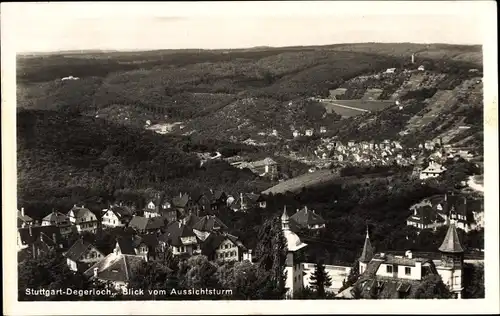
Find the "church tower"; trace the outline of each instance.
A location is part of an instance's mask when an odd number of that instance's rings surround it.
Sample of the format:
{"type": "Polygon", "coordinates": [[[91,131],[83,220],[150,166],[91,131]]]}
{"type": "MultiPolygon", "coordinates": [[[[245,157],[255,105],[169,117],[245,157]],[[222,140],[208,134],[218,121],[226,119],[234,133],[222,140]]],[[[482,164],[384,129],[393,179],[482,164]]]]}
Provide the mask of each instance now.
{"type": "Polygon", "coordinates": [[[303,289],[303,272],[302,265],[294,260],[295,252],[307,246],[307,244],[303,243],[300,239],[295,233],[290,230],[289,221],[289,217],[285,206],[281,218],[282,230],[287,244],[286,271],[286,281],[285,286],[288,290],[286,295],[292,299],[294,292],[299,291],[303,289]]]}
{"type": "Polygon", "coordinates": [[[441,276],[443,281],[450,289],[454,293],[457,298],[461,298],[463,288],[462,283],[463,259],[464,250],[461,245],[454,221],[451,222],[443,242],[439,249],[441,256],[441,262],[437,268],[438,272],[441,276]]]}
{"type": "Polygon", "coordinates": [[[367,226],[365,240],[362,252],[360,258],[358,259],[359,263],[359,274],[365,273],[363,272],[366,271],[367,264],[370,262],[374,255],[374,253],[369,237],[369,233],[368,228],[367,226]]]}

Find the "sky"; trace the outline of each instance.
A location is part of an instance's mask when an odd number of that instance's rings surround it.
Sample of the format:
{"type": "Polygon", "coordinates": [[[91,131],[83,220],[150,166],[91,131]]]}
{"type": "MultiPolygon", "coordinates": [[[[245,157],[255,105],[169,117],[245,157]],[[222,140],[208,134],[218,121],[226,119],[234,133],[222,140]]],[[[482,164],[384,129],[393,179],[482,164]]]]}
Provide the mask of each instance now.
{"type": "Polygon", "coordinates": [[[484,41],[486,28],[484,16],[487,3],[482,1],[414,2],[373,1],[365,2],[296,2],[261,3],[257,2],[207,3],[200,2],[186,3],[136,3],[19,3],[2,4],[2,19],[8,18],[10,34],[17,52],[42,52],[64,50],[139,50],[193,48],[213,49],[222,48],[242,48],[260,46],[322,45],[342,43],[369,42],[401,42],[467,44],[480,44],[484,41]]]}

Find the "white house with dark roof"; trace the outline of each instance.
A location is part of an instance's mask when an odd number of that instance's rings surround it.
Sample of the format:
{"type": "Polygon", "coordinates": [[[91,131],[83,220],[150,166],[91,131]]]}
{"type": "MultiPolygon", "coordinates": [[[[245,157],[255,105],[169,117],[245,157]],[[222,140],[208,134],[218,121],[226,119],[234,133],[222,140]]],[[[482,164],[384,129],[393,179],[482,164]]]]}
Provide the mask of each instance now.
{"type": "Polygon", "coordinates": [[[443,166],[437,162],[431,161],[428,166],[428,167],[421,171],[419,176],[421,180],[424,180],[430,178],[436,178],[442,175],[447,169],[443,166]]]}
{"type": "MultiPolygon", "coordinates": [[[[161,240],[167,244],[171,250],[174,255],[187,255],[200,254],[201,252],[200,239],[197,235],[192,228],[186,225],[181,222],[172,222],[167,226],[165,234],[161,235],[161,240]]],[[[209,236],[207,235],[205,238],[209,236]]]]}
{"type": "Polygon", "coordinates": [[[125,227],[129,222],[132,218],[132,212],[126,207],[122,206],[112,205],[107,209],[103,209],[102,224],[105,227],[125,227]]]}
{"type": "Polygon", "coordinates": [[[95,214],[88,209],[83,206],[74,205],[72,209],[67,213],[67,215],[70,221],[76,228],[78,233],[87,232],[96,233],[98,229],[99,222],[95,214]]]}
{"type": "Polygon", "coordinates": [[[78,239],[64,255],[65,259],[66,257],[68,267],[73,271],[84,271],[88,269],[92,265],[98,262],[104,258],[104,254],[100,251],[93,245],[82,238],[78,239]]]}
{"type": "Polygon", "coordinates": [[[59,228],[60,230],[61,235],[67,235],[72,233],[74,228],[71,223],[69,217],[64,214],[57,211],[53,211],[42,219],[42,226],[54,226],[59,228]]]}

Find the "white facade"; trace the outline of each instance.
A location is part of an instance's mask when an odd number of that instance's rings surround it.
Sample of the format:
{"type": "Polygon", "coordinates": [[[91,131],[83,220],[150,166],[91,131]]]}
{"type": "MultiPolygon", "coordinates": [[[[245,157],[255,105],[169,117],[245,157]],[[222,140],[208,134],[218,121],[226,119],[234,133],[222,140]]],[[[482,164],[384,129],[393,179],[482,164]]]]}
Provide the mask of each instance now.
{"type": "Polygon", "coordinates": [[[422,263],[418,261],[414,261],[415,265],[393,264],[385,263],[381,264],[376,274],[377,276],[388,277],[395,277],[399,279],[418,280],[422,280],[422,263]]]}
{"type": "Polygon", "coordinates": [[[420,179],[422,180],[430,178],[434,178],[439,177],[442,173],[446,171],[446,168],[439,164],[435,162],[430,162],[429,166],[425,169],[420,172],[420,179]]]}
{"type": "MultiPolygon", "coordinates": [[[[347,278],[350,272],[351,268],[344,266],[324,265],[325,271],[331,278],[332,285],[324,289],[327,291],[334,292],[336,293],[343,285],[343,283],[347,278]]],[[[303,273],[304,271],[303,278],[303,287],[309,287],[311,282],[311,276],[315,270],[316,264],[312,263],[302,263],[301,266],[303,273]]]]}
{"type": "Polygon", "coordinates": [[[125,225],[116,215],[112,210],[104,210],[106,211],[102,218],[102,225],[108,227],[124,227],[125,225]]]}

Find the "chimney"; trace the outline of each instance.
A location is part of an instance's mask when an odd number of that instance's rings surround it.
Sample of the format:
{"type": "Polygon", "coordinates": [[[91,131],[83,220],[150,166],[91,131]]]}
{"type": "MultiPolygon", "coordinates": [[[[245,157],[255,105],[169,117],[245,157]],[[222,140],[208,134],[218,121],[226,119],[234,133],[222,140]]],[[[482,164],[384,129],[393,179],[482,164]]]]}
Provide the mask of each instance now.
{"type": "Polygon", "coordinates": [[[93,274],[95,278],[96,277],[97,279],[98,273],[98,269],[96,266],[93,270],[93,274]]]}
{"type": "Polygon", "coordinates": [[[179,197],[183,198],[182,197],[182,192],[179,192],[179,197]]]}
{"type": "Polygon", "coordinates": [[[296,210],[296,213],[300,212],[299,211],[298,207],[296,210]]]}
{"type": "Polygon", "coordinates": [[[24,207],[22,207],[21,210],[21,214],[24,218],[25,214],[24,207]]]}
{"type": "Polygon", "coordinates": [[[305,210],[305,212],[306,214],[308,210],[306,205],[304,208],[305,210]]]}
{"type": "Polygon", "coordinates": [[[32,233],[32,228],[30,224],[29,229],[29,235],[32,236],[33,236],[32,233]]]}
{"type": "Polygon", "coordinates": [[[41,232],[39,236],[40,237],[40,241],[43,242],[43,233],[41,232]]]}

